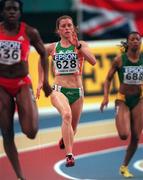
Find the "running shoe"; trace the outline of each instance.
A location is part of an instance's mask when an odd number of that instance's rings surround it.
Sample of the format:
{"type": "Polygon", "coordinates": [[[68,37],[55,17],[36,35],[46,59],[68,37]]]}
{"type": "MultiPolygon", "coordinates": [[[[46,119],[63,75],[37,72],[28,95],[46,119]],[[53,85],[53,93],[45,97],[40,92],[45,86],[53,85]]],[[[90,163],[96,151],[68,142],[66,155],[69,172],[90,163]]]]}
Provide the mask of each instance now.
{"type": "Polygon", "coordinates": [[[130,172],[129,171],[128,166],[121,165],[119,171],[122,176],[126,178],[131,178],[135,176],[130,172]]]}
{"type": "Polygon", "coordinates": [[[71,167],[75,165],[75,161],[73,155],[67,155],[66,158],[66,167],[71,167]]]}
{"type": "Polygon", "coordinates": [[[65,149],[65,147],[64,142],[62,137],[59,141],[59,148],[61,149],[65,149]]]}

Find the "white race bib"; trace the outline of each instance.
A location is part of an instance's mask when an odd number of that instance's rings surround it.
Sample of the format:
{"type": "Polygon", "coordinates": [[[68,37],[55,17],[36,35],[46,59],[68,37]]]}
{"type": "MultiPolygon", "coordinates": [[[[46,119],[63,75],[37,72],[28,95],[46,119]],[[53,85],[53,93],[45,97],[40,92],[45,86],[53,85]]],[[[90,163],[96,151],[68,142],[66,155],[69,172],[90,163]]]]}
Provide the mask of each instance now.
{"type": "Polygon", "coordinates": [[[20,61],[21,59],[21,43],[16,41],[8,41],[2,40],[4,41],[0,41],[0,63],[2,64],[11,65],[16,63],[20,61]]]}
{"type": "Polygon", "coordinates": [[[56,55],[54,57],[54,64],[56,73],[63,74],[71,74],[79,71],[78,68],[78,61],[77,54],[74,52],[70,53],[56,53],[56,55]]]}
{"type": "Polygon", "coordinates": [[[126,66],[125,68],[124,77],[124,81],[122,81],[126,84],[143,84],[143,66],[126,66]]]}

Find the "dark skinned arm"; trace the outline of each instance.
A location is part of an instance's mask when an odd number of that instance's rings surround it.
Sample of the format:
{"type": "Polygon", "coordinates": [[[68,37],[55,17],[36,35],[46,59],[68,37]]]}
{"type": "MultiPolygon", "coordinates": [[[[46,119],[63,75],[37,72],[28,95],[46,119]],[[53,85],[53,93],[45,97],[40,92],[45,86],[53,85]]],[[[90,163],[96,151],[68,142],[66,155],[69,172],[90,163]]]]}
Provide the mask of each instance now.
{"type": "Polygon", "coordinates": [[[40,56],[41,66],[43,69],[44,74],[43,81],[43,90],[45,94],[46,98],[47,97],[51,94],[52,90],[49,84],[48,79],[48,70],[47,55],[43,42],[38,31],[35,29],[29,26],[27,26],[27,33],[30,40],[31,45],[35,47],[36,50],[40,56]]]}
{"type": "Polygon", "coordinates": [[[104,107],[108,105],[109,99],[109,94],[111,83],[115,73],[118,69],[120,65],[121,59],[120,57],[116,57],[112,63],[112,65],[109,71],[105,80],[104,87],[104,98],[101,104],[100,109],[101,113],[103,111],[104,107]]]}

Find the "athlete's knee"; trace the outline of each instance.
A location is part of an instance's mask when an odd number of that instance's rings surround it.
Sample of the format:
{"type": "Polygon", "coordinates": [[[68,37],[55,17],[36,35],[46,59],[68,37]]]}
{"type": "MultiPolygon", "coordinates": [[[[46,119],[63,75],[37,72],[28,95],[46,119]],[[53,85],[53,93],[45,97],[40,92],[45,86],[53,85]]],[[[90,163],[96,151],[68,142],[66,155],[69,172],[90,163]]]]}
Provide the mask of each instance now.
{"type": "Polygon", "coordinates": [[[62,115],[62,116],[64,123],[69,124],[70,123],[71,125],[72,116],[70,111],[64,111],[62,115]]]}
{"type": "Polygon", "coordinates": [[[28,138],[33,139],[36,137],[38,130],[38,128],[36,127],[34,128],[26,128],[21,131],[28,137],[28,138]]]}
{"type": "Polygon", "coordinates": [[[119,134],[120,139],[123,140],[127,140],[128,138],[128,134],[119,134]]]}
{"type": "Polygon", "coordinates": [[[33,130],[26,133],[26,134],[28,138],[33,139],[35,138],[37,134],[37,130],[33,130]]]}

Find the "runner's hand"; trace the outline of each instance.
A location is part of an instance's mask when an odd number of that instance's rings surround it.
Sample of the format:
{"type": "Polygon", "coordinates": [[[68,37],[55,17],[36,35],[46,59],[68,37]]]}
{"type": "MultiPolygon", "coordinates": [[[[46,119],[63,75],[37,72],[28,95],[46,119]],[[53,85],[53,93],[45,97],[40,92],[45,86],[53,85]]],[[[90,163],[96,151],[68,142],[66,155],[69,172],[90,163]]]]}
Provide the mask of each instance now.
{"type": "Polygon", "coordinates": [[[43,87],[42,87],[46,97],[47,97],[52,93],[52,89],[48,82],[46,81],[47,82],[43,82],[43,87]]]}
{"type": "Polygon", "coordinates": [[[104,99],[101,104],[100,109],[101,113],[102,111],[103,113],[104,107],[107,107],[109,101],[108,98],[104,98],[104,99]]]}
{"type": "Polygon", "coordinates": [[[73,32],[71,36],[68,38],[67,38],[70,44],[75,45],[73,46],[78,47],[80,44],[78,39],[77,34],[76,32],[73,32]]]}
{"type": "Polygon", "coordinates": [[[40,97],[40,93],[43,86],[43,84],[41,83],[39,83],[37,88],[36,95],[36,99],[39,99],[40,97]]]}

